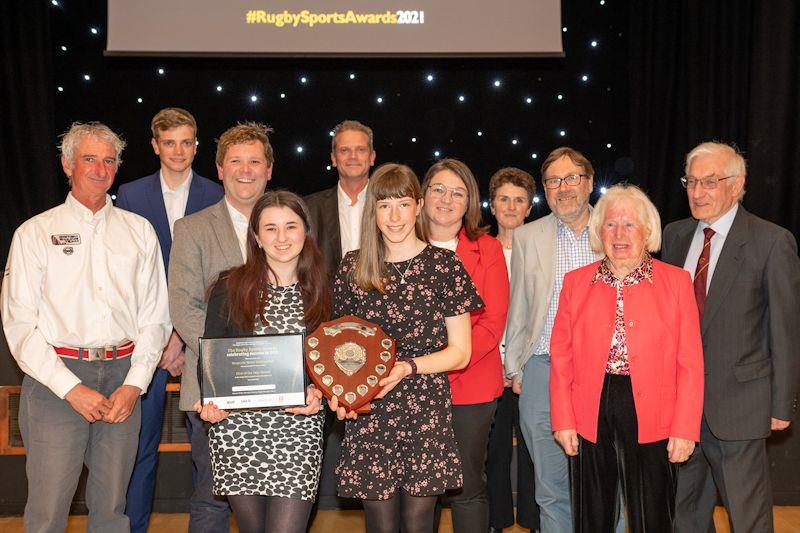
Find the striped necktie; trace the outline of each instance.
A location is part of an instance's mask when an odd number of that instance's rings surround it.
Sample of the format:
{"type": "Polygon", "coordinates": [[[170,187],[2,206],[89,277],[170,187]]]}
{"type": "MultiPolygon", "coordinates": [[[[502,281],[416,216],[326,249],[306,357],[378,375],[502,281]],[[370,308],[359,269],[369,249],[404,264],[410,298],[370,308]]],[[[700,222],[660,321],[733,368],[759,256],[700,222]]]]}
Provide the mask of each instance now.
{"type": "Polygon", "coordinates": [[[710,244],[712,236],[716,233],[709,227],[703,230],[704,234],[704,241],[702,251],[698,260],[694,277],[694,291],[700,316],[702,319],[706,297],[706,291],[710,251],[710,244]]]}

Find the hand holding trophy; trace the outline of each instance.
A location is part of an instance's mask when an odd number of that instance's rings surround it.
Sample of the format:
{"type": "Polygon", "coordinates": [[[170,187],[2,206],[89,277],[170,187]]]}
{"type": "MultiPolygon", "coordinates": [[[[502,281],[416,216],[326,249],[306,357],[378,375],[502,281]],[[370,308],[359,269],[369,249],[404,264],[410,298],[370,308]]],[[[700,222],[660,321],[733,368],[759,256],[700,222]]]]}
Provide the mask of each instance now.
{"type": "Polygon", "coordinates": [[[322,323],[315,331],[306,337],[304,345],[305,360],[310,378],[329,400],[335,396],[339,406],[361,414],[369,412],[369,403],[382,389],[378,382],[389,374],[396,361],[396,346],[394,341],[377,325],[352,315],[347,315],[335,320],[322,323]]]}

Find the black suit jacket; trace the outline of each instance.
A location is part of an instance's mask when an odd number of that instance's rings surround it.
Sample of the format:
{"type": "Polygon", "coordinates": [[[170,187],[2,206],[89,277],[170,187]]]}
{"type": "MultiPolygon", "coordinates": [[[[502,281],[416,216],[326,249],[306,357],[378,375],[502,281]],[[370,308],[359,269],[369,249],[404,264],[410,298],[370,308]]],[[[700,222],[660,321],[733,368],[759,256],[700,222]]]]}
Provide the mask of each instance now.
{"type": "Polygon", "coordinates": [[[203,337],[208,338],[239,336],[248,336],[253,335],[253,329],[246,331],[234,323],[228,321],[229,307],[227,285],[227,281],[222,281],[215,284],[209,297],[204,329],[203,337]]]}
{"type": "Polygon", "coordinates": [[[337,183],[334,187],[306,196],[304,199],[309,209],[313,231],[316,237],[318,245],[324,257],[327,271],[332,278],[337,271],[342,257],[340,226],[339,221],[337,183]]]}
{"type": "MultiPolygon", "coordinates": [[[[710,283],[701,324],[705,366],[705,390],[704,413],[711,431],[721,440],[747,440],[767,437],[770,433],[771,417],[790,421],[796,409],[796,394],[800,369],[800,260],[795,239],[787,230],[751,214],[740,205],[721,252],[710,283]]],[[[662,260],[683,267],[698,222],[691,218],[670,223],[664,230],[662,260]]]]}

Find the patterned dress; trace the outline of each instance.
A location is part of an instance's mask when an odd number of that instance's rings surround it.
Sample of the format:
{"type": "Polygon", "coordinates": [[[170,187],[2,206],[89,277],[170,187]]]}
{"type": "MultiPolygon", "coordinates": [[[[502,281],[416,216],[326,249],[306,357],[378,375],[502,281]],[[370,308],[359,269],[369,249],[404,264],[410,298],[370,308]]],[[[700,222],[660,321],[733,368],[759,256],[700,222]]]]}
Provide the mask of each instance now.
{"type": "MultiPolygon", "coordinates": [[[[215,495],[257,495],[285,497],[314,501],[317,490],[321,468],[324,412],[309,416],[288,414],[280,410],[238,410],[230,413],[227,419],[211,426],[209,439],[215,495]]],[[[259,319],[254,328],[253,335],[304,332],[302,296],[297,284],[285,287],[269,287],[278,297],[270,301],[263,311],[269,325],[265,327],[259,319]]],[[[226,309],[221,316],[228,314],[226,309]]]]}
{"type": "MultiPolygon", "coordinates": [[[[461,464],[452,429],[450,388],[446,372],[403,379],[384,399],[373,401],[371,413],[348,421],[337,470],[340,496],[376,500],[390,499],[400,487],[415,496],[437,495],[462,484],[461,464]]],[[[387,263],[386,292],[365,291],[350,281],[358,251],[350,252],[344,257],[334,285],[334,310],[336,315],[352,314],[380,325],[397,343],[398,359],[422,356],[442,349],[448,340],[444,317],[456,316],[480,308],[483,304],[466,270],[454,252],[429,245],[415,257],[402,263],[387,263]]]]}

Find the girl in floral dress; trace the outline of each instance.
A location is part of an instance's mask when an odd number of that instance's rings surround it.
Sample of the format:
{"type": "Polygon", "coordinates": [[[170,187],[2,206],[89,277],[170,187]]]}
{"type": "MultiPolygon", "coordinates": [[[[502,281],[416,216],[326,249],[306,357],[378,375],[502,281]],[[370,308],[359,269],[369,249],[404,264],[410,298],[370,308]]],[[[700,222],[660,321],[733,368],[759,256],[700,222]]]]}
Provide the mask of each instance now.
{"type": "Polygon", "coordinates": [[[447,489],[460,487],[462,481],[461,466],[452,428],[450,390],[446,371],[465,367],[469,361],[471,346],[470,311],[480,308],[483,304],[461,262],[453,252],[431,246],[417,220],[423,201],[418,179],[409,167],[387,163],[376,170],[367,189],[361,229],[361,248],[343,257],[334,285],[334,315],[352,314],[378,324],[396,341],[398,361],[392,370],[378,384],[383,387],[372,405],[370,414],[359,416],[340,407],[335,396],[329,404],[340,418],[347,418],[345,437],[337,470],[340,496],[358,498],[364,503],[367,532],[397,532],[402,525],[404,532],[430,532],[433,526],[433,513],[437,496],[447,489]]]}

